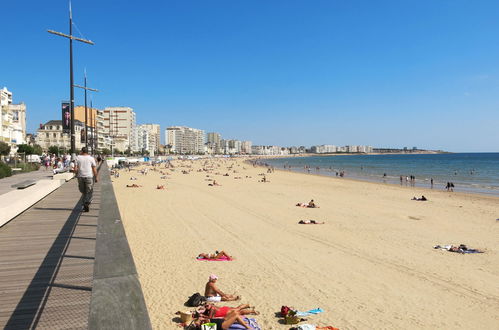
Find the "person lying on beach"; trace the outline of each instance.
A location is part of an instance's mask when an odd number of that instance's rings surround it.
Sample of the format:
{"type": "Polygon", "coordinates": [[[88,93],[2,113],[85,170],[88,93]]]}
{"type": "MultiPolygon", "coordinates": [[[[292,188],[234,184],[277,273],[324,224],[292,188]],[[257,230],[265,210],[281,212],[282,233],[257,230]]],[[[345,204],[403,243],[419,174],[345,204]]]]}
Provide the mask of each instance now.
{"type": "Polygon", "coordinates": [[[218,276],[217,276],[213,274],[209,276],[209,280],[206,284],[205,288],[205,292],[204,296],[205,296],[208,302],[233,301],[238,300],[241,298],[239,296],[228,294],[226,294],[219,289],[216,285],[217,279],[218,281],[218,276]]]}
{"type": "Polygon", "coordinates": [[[202,324],[207,323],[216,323],[216,329],[225,330],[229,329],[234,323],[238,323],[242,325],[246,329],[252,329],[242,318],[240,314],[235,310],[233,310],[228,312],[224,318],[211,318],[207,317],[202,314],[199,314],[199,317],[193,322],[196,327],[200,328],[202,324]]]}
{"type": "Polygon", "coordinates": [[[165,189],[164,185],[157,185],[156,189],[162,190],[166,190],[165,189]]]}
{"type": "Polygon", "coordinates": [[[197,309],[197,313],[201,313],[210,318],[221,318],[226,317],[227,314],[232,311],[236,311],[241,315],[259,315],[259,312],[255,310],[255,307],[252,307],[248,304],[243,304],[236,307],[222,306],[218,307],[209,303],[197,309]]]}
{"type": "Polygon", "coordinates": [[[427,201],[427,199],[423,194],[421,198],[416,198],[415,196],[410,200],[423,201],[427,201]]]}
{"type": "Polygon", "coordinates": [[[233,258],[224,251],[215,251],[215,253],[211,254],[203,253],[199,254],[197,258],[200,259],[217,259],[226,258],[230,259],[233,258]]]}
{"type": "Polygon", "coordinates": [[[207,185],[210,186],[222,186],[216,182],[217,181],[213,180],[213,183],[207,185]]]}
{"type": "Polygon", "coordinates": [[[314,220],[301,220],[297,223],[302,224],[325,224],[325,222],[318,222],[314,220]]]}
{"type": "Polygon", "coordinates": [[[130,177],[130,180],[137,180],[137,178],[135,177],[130,177]]]}
{"type": "Polygon", "coordinates": [[[133,184],[131,185],[126,185],[126,187],[130,188],[134,188],[143,187],[141,185],[133,184]]]}
{"type": "Polygon", "coordinates": [[[450,245],[446,245],[442,246],[438,245],[434,246],[434,249],[439,249],[446,250],[450,252],[465,253],[483,253],[485,252],[477,249],[471,249],[466,246],[467,245],[461,244],[458,246],[450,245]]]}

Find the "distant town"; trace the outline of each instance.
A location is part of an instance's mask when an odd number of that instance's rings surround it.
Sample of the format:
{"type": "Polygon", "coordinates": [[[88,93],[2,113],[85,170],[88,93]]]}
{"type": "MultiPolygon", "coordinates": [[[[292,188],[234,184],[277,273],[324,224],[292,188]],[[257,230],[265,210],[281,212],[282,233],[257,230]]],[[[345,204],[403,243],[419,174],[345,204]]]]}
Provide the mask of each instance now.
{"type": "MultiPolygon", "coordinates": [[[[74,111],[74,122],[76,138],[75,146],[77,151],[86,145],[92,154],[119,155],[146,155],[151,156],[176,154],[183,155],[254,155],[277,156],[302,154],[371,153],[405,153],[442,152],[436,151],[421,150],[416,147],[392,148],[378,148],[366,145],[349,145],[345,146],[327,145],[315,145],[308,148],[304,146],[253,145],[251,141],[223,138],[221,134],[184,126],[171,126],[164,129],[165,144],[161,144],[161,129],[159,124],[151,123],[137,124],[137,117],[135,111],[130,107],[106,107],[102,110],[93,107],[75,106],[74,111]]],[[[69,124],[64,116],[64,103],[62,107],[61,118],[50,119],[46,123],[41,123],[35,134],[26,132],[26,117],[27,107],[25,103],[21,102],[16,105],[13,101],[13,93],[5,87],[0,90],[2,122],[0,129],[0,141],[9,147],[8,155],[14,156],[18,153],[49,154],[69,153],[71,147],[70,134],[68,130],[69,124]]]]}

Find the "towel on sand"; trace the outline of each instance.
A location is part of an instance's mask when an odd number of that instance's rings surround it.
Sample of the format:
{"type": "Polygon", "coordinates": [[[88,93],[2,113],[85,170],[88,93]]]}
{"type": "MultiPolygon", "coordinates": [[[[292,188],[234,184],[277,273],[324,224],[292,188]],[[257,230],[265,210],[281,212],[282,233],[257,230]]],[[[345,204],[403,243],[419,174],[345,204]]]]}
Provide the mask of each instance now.
{"type": "MultiPolygon", "coordinates": [[[[261,330],[261,329],[257,322],[254,318],[246,318],[246,317],[242,319],[251,327],[251,329],[257,330],[261,330]]],[[[237,330],[246,329],[244,326],[238,323],[235,323],[230,326],[229,330],[237,330]]]]}
{"type": "Polygon", "coordinates": [[[297,311],[296,316],[301,318],[302,317],[306,317],[312,315],[318,314],[324,311],[320,308],[315,308],[317,309],[312,309],[308,311],[304,312],[297,311]]]}

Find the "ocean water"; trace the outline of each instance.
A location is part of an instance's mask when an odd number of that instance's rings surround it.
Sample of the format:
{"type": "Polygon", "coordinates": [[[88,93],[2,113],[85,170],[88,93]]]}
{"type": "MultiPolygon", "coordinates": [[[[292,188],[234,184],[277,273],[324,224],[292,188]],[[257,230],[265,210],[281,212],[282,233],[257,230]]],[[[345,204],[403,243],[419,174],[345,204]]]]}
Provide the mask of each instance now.
{"type": "Polygon", "coordinates": [[[454,182],[454,191],[458,191],[496,195],[499,196],[499,153],[454,153],[450,154],[425,154],[359,155],[318,156],[266,159],[262,161],[279,169],[291,167],[292,171],[331,176],[336,176],[336,172],[345,171],[345,177],[374,182],[382,182],[394,184],[411,185],[405,178],[412,175],[416,178],[414,185],[418,187],[424,187],[431,188],[430,179],[433,178],[434,182],[433,189],[444,190],[447,182],[454,182]],[[400,176],[404,176],[401,183],[400,176]]]}

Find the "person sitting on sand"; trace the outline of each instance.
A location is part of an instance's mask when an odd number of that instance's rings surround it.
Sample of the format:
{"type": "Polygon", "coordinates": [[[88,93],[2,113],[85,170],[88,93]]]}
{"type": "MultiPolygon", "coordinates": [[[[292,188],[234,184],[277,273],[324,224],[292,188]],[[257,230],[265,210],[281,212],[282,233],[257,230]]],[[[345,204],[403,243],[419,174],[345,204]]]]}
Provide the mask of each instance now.
{"type": "Polygon", "coordinates": [[[318,222],[314,220],[301,220],[300,219],[299,224],[325,224],[325,222],[318,222]]]}
{"type": "Polygon", "coordinates": [[[214,180],[213,179],[213,183],[207,185],[212,186],[222,186],[219,184],[214,180]]]}
{"type": "Polygon", "coordinates": [[[206,284],[205,288],[205,292],[204,296],[205,296],[208,302],[233,301],[238,300],[241,298],[238,296],[234,295],[226,294],[219,289],[216,285],[217,279],[218,281],[218,276],[217,276],[213,274],[209,276],[209,280],[206,284]]]}
{"type": "Polygon", "coordinates": [[[230,259],[233,258],[224,251],[215,251],[215,253],[211,254],[203,253],[199,254],[197,258],[200,259],[217,259],[226,258],[230,259]]]}
{"type": "Polygon", "coordinates": [[[131,185],[126,185],[126,187],[130,188],[134,188],[143,187],[141,185],[133,184],[131,185]]]}
{"type": "Polygon", "coordinates": [[[202,314],[199,314],[199,317],[193,322],[196,327],[200,328],[201,325],[205,323],[216,323],[216,329],[225,330],[229,329],[234,323],[238,323],[242,325],[246,329],[252,329],[242,318],[240,314],[235,310],[230,310],[224,318],[211,318],[207,317],[202,314]]]}
{"type": "Polygon", "coordinates": [[[165,190],[165,189],[164,185],[157,185],[156,189],[161,190],[165,190]]]}
{"type": "Polygon", "coordinates": [[[308,203],[307,207],[310,208],[317,208],[319,207],[315,204],[313,199],[308,203]]]}

